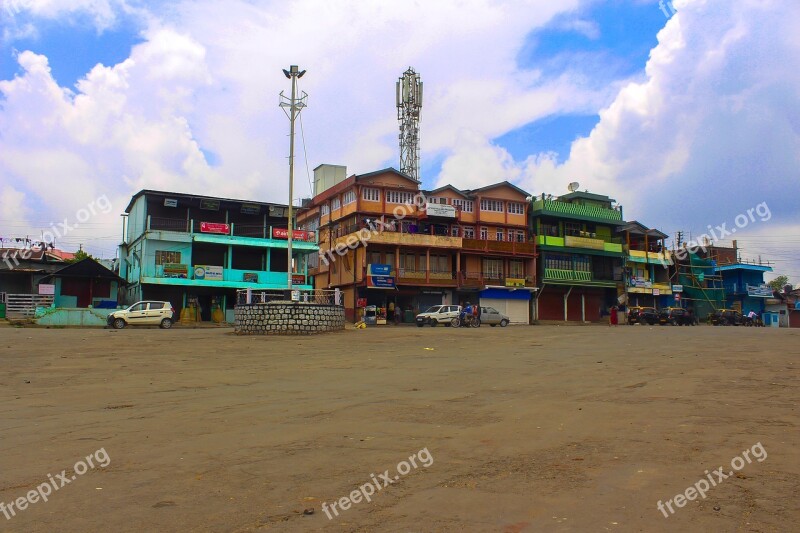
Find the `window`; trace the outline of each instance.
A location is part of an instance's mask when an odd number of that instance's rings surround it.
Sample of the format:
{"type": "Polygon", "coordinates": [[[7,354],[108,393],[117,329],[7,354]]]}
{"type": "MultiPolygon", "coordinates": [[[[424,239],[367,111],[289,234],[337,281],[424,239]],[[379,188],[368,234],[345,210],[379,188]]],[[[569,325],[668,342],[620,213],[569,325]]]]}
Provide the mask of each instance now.
{"type": "Polygon", "coordinates": [[[456,237],[458,237],[460,233],[459,228],[460,227],[456,225],[452,225],[454,226],[451,226],[451,236],[456,237]]]}
{"type": "Polygon", "coordinates": [[[502,277],[503,265],[503,259],[493,259],[483,258],[483,277],[491,279],[498,279],[502,277]]]}
{"type": "Polygon", "coordinates": [[[496,240],[499,241],[503,241],[504,239],[504,234],[503,230],[499,230],[499,228],[496,232],[496,240]]]}
{"type": "Polygon", "coordinates": [[[509,263],[509,277],[514,278],[521,279],[525,277],[524,274],[524,270],[523,261],[515,260],[510,260],[509,263]]]}
{"type": "Polygon", "coordinates": [[[449,263],[447,255],[430,255],[430,268],[432,272],[441,273],[449,273],[450,271],[449,263]]]}
{"type": "Polygon", "coordinates": [[[508,202],[508,213],[511,214],[524,214],[524,204],[516,202],[508,202]]]}
{"type": "Polygon", "coordinates": [[[525,231],[519,229],[516,233],[516,241],[521,243],[525,242],[525,231]]]}
{"type": "Polygon", "coordinates": [[[503,202],[498,200],[494,200],[482,199],[480,205],[481,211],[494,212],[504,212],[503,202]]]}
{"type": "Polygon", "coordinates": [[[171,251],[165,251],[157,250],[155,253],[155,265],[174,264],[180,264],[181,260],[181,252],[171,251]]]}
{"type": "Polygon", "coordinates": [[[341,205],[340,198],[336,197],[332,199],[331,204],[331,209],[334,211],[340,209],[341,205]]]}
{"type": "Polygon", "coordinates": [[[507,237],[507,241],[510,242],[514,241],[514,231],[510,230],[508,230],[507,237]]]}
{"type": "Polygon", "coordinates": [[[416,256],[413,254],[401,254],[400,261],[400,267],[405,270],[413,272],[416,268],[416,256]]]}
{"type": "Polygon", "coordinates": [[[346,205],[353,203],[356,201],[356,195],[354,190],[350,190],[346,192],[345,192],[343,196],[343,204],[346,205]]]}
{"type": "Polygon", "coordinates": [[[472,200],[456,199],[452,199],[452,205],[464,212],[473,212],[474,204],[472,200]]]}
{"type": "Polygon", "coordinates": [[[475,231],[474,227],[465,227],[463,228],[464,238],[473,239],[475,238],[475,231]]]}
{"type": "Polygon", "coordinates": [[[386,191],[386,200],[388,203],[401,204],[413,204],[413,195],[411,192],[399,191],[386,191]]]}
{"type": "Polygon", "coordinates": [[[330,214],[330,205],[326,203],[321,206],[321,216],[326,216],[330,214]]]}
{"type": "Polygon", "coordinates": [[[143,302],[137,304],[129,309],[132,312],[144,311],[146,310],[147,302],[143,302]]]}
{"type": "Polygon", "coordinates": [[[362,191],[362,196],[364,200],[369,201],[376,202],[380,201],[380,190],[376,188],[364,188],[362,191]]]}
{"type": "Polygon", "coordinates": [[[488,238],[488,228],[484,227],[481,227],[480,230],[480,240],[487,240],[488,238]]]}
{"type": "Polygon", "coordinates": [[[565,236],[579,236],[581,231],[581,225],[578,223],[569,222],[565,222],[564,224],[565,236]]]}

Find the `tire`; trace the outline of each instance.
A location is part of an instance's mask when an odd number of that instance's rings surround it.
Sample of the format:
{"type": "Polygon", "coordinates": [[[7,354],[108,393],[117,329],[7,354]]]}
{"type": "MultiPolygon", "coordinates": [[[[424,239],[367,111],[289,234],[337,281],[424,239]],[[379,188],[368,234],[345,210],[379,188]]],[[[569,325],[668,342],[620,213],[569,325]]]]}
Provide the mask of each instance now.
{"type": "Polygon", "coordinates": [[[476,318],[474,318],[471,322],[471,327],[476,328],[480,327],[480,320],[476,318]]]}
{"type": "Polygon", "coordinates": [[[504,319],[502,319],[500,323],[501,328],[502,327],[506,327],[508,324],[509,323],[508,320],[504,319]]]}
{"type": "Polygon", "coordinates": [[[430,326],[432,327],[436,327],[438,325],[438,321],[434,319],[431,319],[429,322],[430,326]]]}
{"type": "Polygon", "coordinates": [[[160,324],[160,328],[163,329],[170,329],[172,326],[172,320],[169,318],[163,318],[160,324]]]}
{"type": "Polygon", "coordinates": [[[120,318],[116,318],[113,322],[113,327],[116,329],[122,329],[127,325],[124,319],[120,318]]]}
{"type": "Polygon", "coordinates": [[[453,318],[452,320],[451,318],[450,325],[453,327],[458,327],[460,326],[460,322],[459,318],[453,318]]]}
{"type": "Polygon", "coordinates": [[[417,321],[417,326],[419,327],[423,327],[424,325],[424,323],[418,322],[417,321]]]}

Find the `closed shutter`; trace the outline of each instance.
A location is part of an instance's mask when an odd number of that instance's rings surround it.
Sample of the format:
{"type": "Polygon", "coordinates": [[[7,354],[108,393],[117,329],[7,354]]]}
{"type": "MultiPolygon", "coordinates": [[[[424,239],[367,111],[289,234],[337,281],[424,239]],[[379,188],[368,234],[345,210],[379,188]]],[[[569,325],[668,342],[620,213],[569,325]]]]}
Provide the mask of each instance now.
{"type": "Polygon", "coordinates": [[[505,313],[509,318],[512,324],[529,324],[529,306],[530,302],[527,300],[506,300],[506,311],[505,313]]]}

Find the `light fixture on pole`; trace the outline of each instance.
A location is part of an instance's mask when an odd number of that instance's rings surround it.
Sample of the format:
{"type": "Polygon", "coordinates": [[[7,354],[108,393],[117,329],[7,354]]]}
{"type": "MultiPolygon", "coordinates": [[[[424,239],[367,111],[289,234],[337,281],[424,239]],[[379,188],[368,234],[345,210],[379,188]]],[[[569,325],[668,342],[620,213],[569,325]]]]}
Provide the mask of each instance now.
{"type": "Polygon", "coordinates": [[[289,165],[289,193],[287,235],[287,254],[288,258],[287,273],[288,280],[287,285],[288,290],[292,290],[292,246],[294,226],[293,221],[293,187],[294,153],[295,119],[306,105],[307,95],[303,90],[298,98],[297,91],[297,79],[303,76],[306,71],[299,71],[298,65],[292,65],[289,70],[283,69],[284,76],[292,80],[291,98],[287,98],[281,90],[280,96],[280,106],[287,115],[290,120],[290,142],[289,165]]]}

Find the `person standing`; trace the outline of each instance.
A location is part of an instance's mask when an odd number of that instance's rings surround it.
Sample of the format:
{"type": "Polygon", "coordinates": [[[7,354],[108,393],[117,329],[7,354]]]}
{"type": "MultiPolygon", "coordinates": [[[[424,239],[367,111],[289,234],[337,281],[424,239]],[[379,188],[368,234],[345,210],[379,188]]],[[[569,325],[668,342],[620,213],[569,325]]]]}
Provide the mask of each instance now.
{"type": "Polygon", "coordinates": [[[609,323],[609,327],[618,325],[618,309],[616,305],[615,305],[611,307],[610,312],[609,323]]]}
{"type": "Polygon", "coordinates": [[[477,323],[477,326],[480,327],[480,322],[481,310],[479,304],[475,304],[473,307],[473,316],[477,323]]]}

